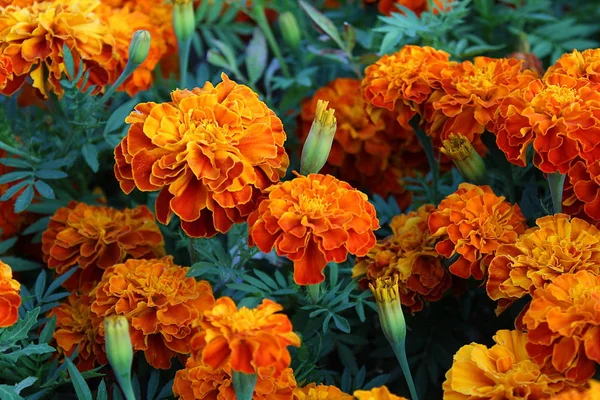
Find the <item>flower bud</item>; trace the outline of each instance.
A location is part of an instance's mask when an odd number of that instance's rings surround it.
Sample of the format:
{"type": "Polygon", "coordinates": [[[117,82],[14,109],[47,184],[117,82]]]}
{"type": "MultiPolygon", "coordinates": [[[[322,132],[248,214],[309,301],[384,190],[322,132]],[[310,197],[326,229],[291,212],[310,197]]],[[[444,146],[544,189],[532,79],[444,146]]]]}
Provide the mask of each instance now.
{"type": "Polygon", "coordinates": [[[296,50],[299,49],[302,37],[302,34],[298,25],[297,21],[295,17],[292,13],[288,11],[281,14],[279,18],[279,26],[284,40],[287,45],[296,50]]]}
{"type": "Polygon", "coordinates": [[[175,33],[178,41],[185,42],[191,39],[195,30],[195,15],[193,3],[191,0],[174,0],[173,13],[173,24],[175,33]]]}
{"type": "Polygon", "coordinates": [[[368,284],[375,297],[378,306],[380,323],[385,336],[392,345],[404,345],[406,334],[406,325],[401,305],[398,284],[398,276],[396,275],[392,278],[378,278],[375,283],[375,286],[368,284]]]}
{"type": "Polygon", "coordinates": [[[130,43],[129,50],[129,61],[135,66],[139,65],[143,63],[147,57],[150,49],[151,41],[151,36],[148,30],[137,30],[134,34],[130,43]]]}
{"type": "Polygon", "coordinates": [[[301,160],[301,174],[306,175],[313,173],[318,173],[324,165],[329,155],[337,127],[337,121],[335,117],[333,109],[327,109],[328,101],[318,100],[314,119],[310,130],[302,151],[301,160]]]}
{"type": "Polygon", "coordinates": [[[121,379],[130,381],[130,376],[133,357],[133,351],[130,337],[128,321],[125,316],[114,316],[105,318],[104,322],[105,340],[105,348],[108,360],[115,373],[121,385],[123,385],[121,379]]]}
{"type": "Polygon", "coordinates": [[[474,149],[470,141],[463,134],[450,134],[449,139],[442,142],[443,146],[440,151],[454,161],[454,163],[464,178],[473,183],[479,183],[485,180],[486,172],[485,164],[482,158],[474,149]]]}

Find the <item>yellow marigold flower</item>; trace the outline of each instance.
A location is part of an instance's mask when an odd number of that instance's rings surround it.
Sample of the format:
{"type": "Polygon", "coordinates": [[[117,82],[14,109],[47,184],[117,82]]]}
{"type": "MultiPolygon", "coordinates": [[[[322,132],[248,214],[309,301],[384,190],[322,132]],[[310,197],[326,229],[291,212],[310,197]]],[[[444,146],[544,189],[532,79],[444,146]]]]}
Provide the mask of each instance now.
{"type": "Polygon", "coordinates": [[[18,310],[21,305],[20,287],[20,283],[12,278],[12,269],[8,265],[1,261],[0,262],[0,328],[8,327],[11,326],[18,321],[18,310]]]}
{"type": "Polygon", "coordinates": [[[561,74],[570,76],[576,78],[584,78],[594,83],[600,83],[600,49],[588,49],[582,52],[575,50],[573,52],[564,54],[556,61],[554,65],[549,67],[544,76],[545,79],[554,74],[561,74]]]}
{"type": "Polygon", "coordinates": [[[377,278],[398,276],[400,299],[403,305],[407,307],[413,312],[420,311],[425,302],[439,300],[451,284],[451,276],[441,262],[442,258],[435,249],[435,244],[439,239],[433,237],[428,231],[428,220],[435,207],[429,203],[414,211],[394,217],[390,224],[393,235],[378,242],[368,253],[365,257],[357,258],[352,273],[353,278],[364,276],[360,283],[363,288],[374,283],[377,278]]]}
{"type": "MultiPolygon", "coordinates": [[[[198,281],[186,275],[189,268],[175,265],[171,256],[159,259],[147,260],[137,260],[131,259],[122,264],[117,264],[105,270],[102,279],[92,293],[95,297],[90,309],[99,317],[105,317],[113,315],[125,315],[130,322],[131,338],[134,350],[143,351],[149,364],[155,368],[168,369],[171,364],[170,359],[179,354],[188,354],[190,350],[189,340],[198,330],[197,323],[202,317],[204,311],[210,309],[214,303],[211,285],[205,281],[198,281]]],[[[103,326],[99,335],[104,336],[103,326]]]]}
{"type": "Polygon", "coordinates": [[[491,348],[475,343],[464,346],[454,355],[453,365],[446,374],[446,379],[443,385],[444,399],[461,400],[537,400],[546,399],[561,392],[568,384],[565,377],[558,373],[546,372],[530,359],[526,351],[527,335],[519,331],[499,330],[493,338],[495,343],[491,348]]]}
{"type": "MultiPolygon", "coordinates": [[[[213,399],[224,400],[236,400],[236,394],[232,382],[232,374],[231,369],[227,364],[222,368],[214,369],[202,363],[201,359],[193,355],[188,358],[184,369],[177,371],[173,385],[173,393],[180,400],[209,400],[213,399]]],[[[287,368],[276,378],[267,370],[260,371],[257,375],[257,380],[252,399],[263,400],[293,400],[293,392],[296,386],[292,368],[287,368]]]]}
{"type": "Polygon", "coordinates": [[[359,400],[407,400],[405,397],[397,396],[391,393],[386,386],[383,386],[378,388],[374,388],[370,390],[359,390],[354,392],[354,396],[359,400]]]}
{"type": "Polygon", "coordinates": [[[284,176],[289,160],[283,146],[286,138],[281,120],[258,97],[248,86],[236,84],[222,73],[223,81],[215,87],[208,81],[202,89],[176,90],[171,94],[172,103],[140,103],[125,121],[131,125],[127,135],[115,150],[115,174],[124,192],[129,193],[136,187],[143,191],[160,191],[155,206],[158,221],[167,225],[174,212],[180,219],[182,229],[191,237],[208,237],[227,232],[233,224],[244,222],[249,213],[255,209],[258,198],[263,191],[284,176]]]}
{"type": "Polygon", "coordinates": [[[300,338],[293,330],[292,325],[287,315],[279,313],[284,307],[268,299],[263,299],[262,303],[252,310],[245,307],[239,309],[230,297],[220,297],[212,308],[204,313],[204,317],[200,322],[202,331],[192,338],[191,347],[194,354],[205,364],[214,369],[222,368],[227,365],[234,371],[250,374],[255,374],[264,368],[273,370],[275,376],[289,367],[291,358],[287,347],[291,345],[296,347],[300,346],[300,338]]]}
{"type": "Polygon", "coordinates": [[[549,400],[600,400],[600,382],[592,379],[589,383],[589,388],[585,389],[574,389],[564,392],[559,395],[553,397],[549,400]]]}
{"type": "Polygon", "coordinates": [[[600,274],[600,230],[587,222],[578,218],[572,218],[564,214],[556,214],[539,218],[536,222],[537,227],[530,229],[518,238],[514,244],[501,245],[496,251],[496,255],[490,264],[488,271],[487,292],[490,298],[499,301],[497,313],[501,312],[516,300],[534,292],[538,289],[543,288],[563,274],[572,273],[582,270],[587,270],[596,274],[600,274]]]}
{"type": "Polygon", "coordinates": [[[99,365],[105,365],[107,362],[106,354],[104,350],[104,338],[99,334],[102,319],[89,309],[93,301],[93,297],[88,294],[82,294],[75,292],[70,295],[62,304],[54,308],[48,313],[48,317],[56,316],[56,327],[53,337],[56,340],[58,351],[70,357],[78,347],[78,352],[76,363],[77,367],[82,371],[90,370],[99,365]]]}
{"type": "Polygon", "coordinates": [[[295,388],[293,395],[295,400],[354,400],[354,397],[348,394],[343,392],[338,388],[334,386],[329,386],[321,384],[317,386],[314,382],[301,388],[295,388]]]}
{"type": "Polygon", "coordinates": [[[76,264],[79,270],[62,285],[71,290],[80,289],[87,293],[100,278],[104,270],[129,258],[152,258],[164,256],[164,240],[152,214],[146,206],[140,206],[134,209],[117,210],[106,206],[90,206],[83,203],[71,202],[68,206],[58,209],[51,218],[47,229],[42,236],[42,247],[45,262],[59,274],[63,274],[76,264]]]}

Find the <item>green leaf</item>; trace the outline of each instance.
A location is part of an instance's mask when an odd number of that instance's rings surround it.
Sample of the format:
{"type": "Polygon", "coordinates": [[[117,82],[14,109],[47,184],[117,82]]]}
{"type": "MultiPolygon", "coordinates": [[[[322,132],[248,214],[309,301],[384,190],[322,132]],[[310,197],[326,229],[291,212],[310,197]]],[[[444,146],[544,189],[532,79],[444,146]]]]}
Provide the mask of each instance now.
{"type": "MultiPolygon", "coordinates": [[[[257,269],[253,271],[255,272],[254,273],[258,278],[272,289],[278,289],[277,283],[267,274],[257,269]]],[[[288,285],[284,284],[283,287],[287,286],[288,285]]]]}
{"type": "Polygon", "coordinates": [[[172,396],[172,392],[173,380],[171,380],[163,387],[158,395],[155,400],[161,400],[169,397],[172,396]]]}
{"type": "Polygon", "coordinates": [[[40,170],[35,173],[35,176],[41,179],[62,179],[68,177],[68,175],[64,172],[57,170],[52,170],[48,169],[46,170],[40,170]]]}
{"type": "MultiPolygon", "coordinates": [[[[2,254],[9,250],[17,241],[19,239],[16,237],[14,237],[0,242],[0,254],[2,254]]],[[[6,263],[9,265],[12,265],[8,263],[6,263]]]]}
{"type": "Polygon", "coordinates": [[[19,341],[27,338],[28,334],[32,327],[36,324],[38,316],[40,312],[40,308],[39,307],[27,312],[24,320],[19,320],[16,324],[2,330],[0,330],[0,343],[15,343],[19,341]]]}
{"type": "Polygon", "coordinates": [[[147,400],[153,400],[158,388],[160,377],[160,371],[156,369],[153,369],[150,376],[147,387],[147,400]]]}
{"type": "Polygon", "coordinates": [[[14,205],[14,209],[15,213],[19,213],[25,210],[30,204],[33,199],[34,195],[34,189],[30,184],[17,198],[14,205]]]}
{"type": "Polygon", "coordinates": [[[304,1],[300,0],[300,4],[301,6],[307,14],[313,21],[318,26],[329,36],[336,42],[340,49],[344,50],[345,46],[334,23],[324,15],[315,8],[304,1]]]}
{"type": "Polygon", "coordinates": [[[14,389],[17,394],[21,394],[19,393],[24,389],[29,387],[33,385],[38,379],[37,377],[29,376],[14,386],[14,389]]]}
{"type": "Polygon", "coordinates": [[[365,384],[364,389],[365,390],[369,390],[375,388],[380,387],[384,385],[389,381],[390,375],[388,374],[383,374],[374,378],[365,384]]]}
{"type": "Polygon", "coordinates": [[[39,337],[39,343],[41,344],[45,343],[49,343],[52,339],[53,334],[55,330],[56,324],[56,315],[53,315],[46,323],[39,337]]]}
{"type": "Polygon", "coordinates": [[[23,232],[24,235],[27,235],[32,234],[46,230],[49,222],[50,221],[50,217],[44,217],[39,219],[35,222],[27,227],[23,232]]]}
{"type": "MultiPolygon", "coordinates": [[[[30,271],[39,269],[43,266],[41,264],[28,260],[17,257],[11,256],[5,256],[0,258],[4,262],[9,265],[10,265],[12,270],[21,272],[24,271],[30,271]]],[[[0,242],[0,245],[4,242],[0,242]]]]}
{"type": "Polygon", "coordinates": [[[42,303],[41,302],[43,296],[46,283],[46,271],[42,270],[38,276],[35,283],[34,289],[34,293],[38,302],[42,303]]]}
{"type": "Polygon", "coordinates": [[[64,45],[63,43],[63,62],[69,78],[71,79],[75,78],[75,69],[74,60],[72,54],[70,50],[65,43],[64,45]]]}
{"type": "Polygon", "coordinates": [[[26,186],[32,183],[28,180],[24,180],[24,181],[19,182],[10,187],[4,192],[0,198],[0,201],[5,201],[11,198],[18,192],[26,186]]]}
{"type": "Polygon", "coordinates": [[[117,108],[111,115],[105,124],[104,135],[111,133],[120,129],[125,125],[125,120],[128,115],[134,110],[134,106],[136,105],[138,101],[136,97],[133,98],[117,108]]]}
{"type": "Polygon", "coordinates": [[[336,314],[333,314],[333,320],[336,327],[341,331],[345,333],[349,333],[351,332],[351,328],[349,323],[346,318],[340,316],[336,314]]]}
{"type": "Polygon", "coordinates": [[[5,400],[25,400],[20,395],[15,392],[14,387],[7,385],[2,384],[1,386],[0,384],[0,399],[5,400]]]}
{"type": "Polygon", "coordinates": [[[53,280],[46,291],[45,295],[44,296],[46,297],[50,295],[69,278],[77,271],[78,267],[74,266],[69,270],[65,273],[62,274],[53,280]]]}
{"type": "Polygon", "coordinates": [[[108,395],[106,385],[104,379],[102,379],[98,387],[98,389],[96,395],[96,400],[108,400],[108,395]]]}
{"type": "Polygon", "coordinates": [[[246,56],[245,60],[250,84],[253,85],[259,80],[266,68],[268,55],[266,39],[259,27],[254,29],[252,38],[249,43],[246,49],[246,56]]]}
{"type": "Polygon", "coordinates": [[[91,143],[87,143],[82,146],[81,152],[84,159],[93,172],[98,172],[99,167],[98,154],[97,149],[95,145],[91,143]]]}
{"type": "Polygon", "coordinates": [[[69,358],[65,356],[65,362],[70,375],[71,380],[76,393],[79,400],[92,400],[92,395],[88,385],[83,377],[77,368],[69,358]]]}
{"type": "Polygon", "coordinates": [[[25,169],[31,168],[31,164],[27,161],[23,159],[17,158],[1,158],[0,160],[0,164],[11,167],[25,169]]]}
{"type": "Polygon", "coordinates": [[[8,183],[16,181],[31,176],[31,171],[16,171],[12,172],[6,173],[1,176],[0,177],[0,184],[8,183]]]}
{"type": "Polygon", "coordinates": [[[55,194],[53,190],[48,184],[41,180],[35,180],[34,185],[35,189],[39,192],[42,197],[52,200],[55,199],[55,194]]]}
{"type": "Polygon", "coordinates": [[[0,359],[6,359],[12,363],[16,363],[19,358],[25,356],[46,354],[55,352],[56,350],[52,347],[45,343],[41,344],[30,344],[22,349],[0,355],[0,359]]]}

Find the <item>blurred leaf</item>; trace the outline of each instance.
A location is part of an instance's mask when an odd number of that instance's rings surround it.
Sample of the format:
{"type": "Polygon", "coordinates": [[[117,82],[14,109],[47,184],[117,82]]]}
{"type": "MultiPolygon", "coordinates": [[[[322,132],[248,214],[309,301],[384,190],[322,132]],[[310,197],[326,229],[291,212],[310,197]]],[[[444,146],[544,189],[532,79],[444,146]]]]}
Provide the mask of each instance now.
{"type": "Polygon", "coordinates": [[[55,199],[55,195],[53,190],[48,184],[41,180],[36,180],[34,183],[35,190],[43,197],[47,199],[55,199]]]}
{"type": "Polygon", "coordinates": [[[33,199],[34,195],[34,190],[32,185],[28,185],[25,189],[17,198],[14,205],[14,209],[15,213],[19,213],[25,210],[30,204],[33,199]]]}
{"type": "Polygon", "coordinates": [[[87,164],[92,170],[94,172],[98,172],[99,166],[98,157],[98,153],[97,149],[95,145],[91,143],[87,143],[83,145],[82,150],[82,155],[87,164]]]}
{"type": "Polygon", "coordinates": [[[339,48],[343,50],[346,48],[344,44],[334,23],[324,15],[315,8],[304,1],[300,0],[299,3],[306,13],[318,27],[322,29],[327,35],[333,39],[339,48]]]}
{"type": "Polygon", "coordinates": [[[246,50],[246,55],[245,60],[248,73],[248,78],[251,85],[254,85],[260,78],[265,70],[267,63],[267,46],[266,39],[261,30],[258,27],[254,29],[252,38],[250,41],[246,50]]]}

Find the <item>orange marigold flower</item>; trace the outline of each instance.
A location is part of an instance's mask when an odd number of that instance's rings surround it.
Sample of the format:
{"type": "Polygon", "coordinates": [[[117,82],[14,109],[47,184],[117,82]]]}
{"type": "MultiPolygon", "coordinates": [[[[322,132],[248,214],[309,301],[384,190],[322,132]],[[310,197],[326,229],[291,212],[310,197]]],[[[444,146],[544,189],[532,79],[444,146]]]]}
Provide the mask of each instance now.
{"type": "Polygon", "coordinates": [[[294,279],[297,284],[302,285],[321,283],[325,278],[322,272],[328,262],[344,262],[349,253],[363,257],[377,242],[373,231],[379,229],[379,224],[374,207],[367,200],[366,195],[330,175],[311,174],[306,177],[298,175],[295,179],[278,184],[268,189],[268,196],[248,218],[250,245],[256,245],[262,252],[270,252],[274,246],[278,255],[287,257],[294,262],[294,279]]]}
{"type": "Polygon", "coordinates": [[[510,162],[525,167],[527,147],[533,143],[534,152],[534,163],[536,167],[546,173],[567,173],[573,160],[580,158],[593,162],[600,158],[600,94],[586,78],[579,79],[559,74],[553,74],[542,80],[534,80],[524,89],[515,91],[506,97],[499,108],[494,121],[490,126],[495,133],[498,146],[503,151],[510,162]]]}
{"type": "Polygon", "coordinates": [[[20,287],[20,283],[12,278],[12,268],[0,260],[0,328],[9,327],[18,321],[18,310],[21,304],[20,287]]]}
{"type": "Polygon", "coordinates": [[[147,207],[141,206],[134,209],[117,210],[106,206],[90,206],[83,203],[71,202],[68,206],[58,209],[51,218],[47,229],[42,236],[42,247],[45,262],[60,275],[75,265],[80,269],[62,285],[71,290],[79,288],[86,293],[101,278],[103,270],[128,258],[152,258],[164,256],[164,241],[153,215],[147,207]]]}
{"type": "Polygon", "coordinates": [[[431,10],[429,1],[425,0],[364,0],[368,3],[378,2],[378,8],[379,12],[388,16],[393,12],[403,13],[399,6],[403,6],[409,9],[419,16],[424,11],[433,11],[434,15],[441,11],[448,11],[451,7],[451,3],[456,0],[434,0],[434,8],[431,10]]]}
{"type": "Polygon", "coordinates": [[[581,270],[574,274],[566,274],[559,276],[544,288],[537,289],[533,294],[533,299],[523,317],[523,323],[527,329],[527,352],[538,364],[554,369],[573,381],[584,383],[593,376],[596,370],[596,362],[600,362],[600,277],[591,271],[581,270]]]}
{"type": "Polygon", "coordinates": [[[82,371],[90,370],[99,365],[105,365],[107,362],[106,354],[104,348],[104,338],[100,336],[99,330],[103,320],[91,311],[90,307],[93,301],[93,297],[88,294],[72,293],[62,304],[54,308],[49,312],[48,317],[56,316],[56,328],[53,335],[59,351],[69,357],[78,349],[76,366],[82,371]]]}
{"type": "Polygon", "coordinates": [[[127,135],[115,150],[115,174],[124,192],[129,193],[136,187],[143,191],[160,190],[156,203],[157,219],[166,225],[174,212],[181,220],[181,226],[188,235],[194,237],[208,237],[227,232],[233,224],[243,222],[251,211],[256,208],[256,202],[261,192],[284,176],[289,162],[283,146],[286,138],[281,121],[249,87],[237,84],[222,73],[223,82],[215,87],[208,81],[202,89],[176,90],[171,94],[172,103],[142,103],[127,117],[126,122],[131,124],[127,135]]]}
{"type": "Polygon", "coordinates": [[[495,111],[502,100],[514,90],[522,88],[536,78],[537,74],[529,70],[522,71],[523,62],[512,58],[506,59],[494,59],[486,57],[476,57],[473,62],[465,61],[459,64],[451,64],[441,71],[441,90],[428,101],[432,103],[434,111],[427,115],[428,122],[427,133],[434,138],[434,142],[439,143],[449,138],[450,134],[459,133],[463,135],[471,142],[476,141],[493,119],[495,111]]]}
{"type": "Polygon", "coordinates": [[[365,77],[362,82],[363,95],[367,103],[367,110],[375,122],[379,119],[383,108],[394,112],[399,123],[404,127],[408,128],[410,119],[417,113],[421,113],[420,105],[424,103],[435,89],[439,89],[441,82],[441,72],[449,63],[449,54],[445,52],[427,46],[423,47],[408,45],[391,55],[385,55],[375,63],[365,69],[365,77]]]}
{"type": "Polygon", "coordinates": [[[370,390],[359,390],[354,392],[354,396],[359,400],[407,400],[406,398],[392,394],[386,386],[383,386],[378,388],[374,388],[370,390]]]}
{"type": "Polygon", "coordinates": [[[518,236],[526,230],[526,220],[517,204],[512,205],[502,196],[496,196],[489,186],[478,186],[467,183],[462,183],[456,192],[446,197],[440,204],[435,212],[429,217],[429,228],[434,237],[443,237],[441,241],[436,244],[436,251],[449,259],[458,253],[459,257],[450,267],[450,272],[462,278],[467,278],[472,275],[476,279],[483,279],[486,269],[498,247],[503,244],[510,244],[515,242],[518,236]]]}
{"type": "Polygon", "coordinates": [[[296,388],[294,391],[294,400],[354,400],[354,397],[348,394],[343,392],[338,388],[334,386],[322,385],[324,384],[316,385],[315,383],[311,383],[301,388],[296,388]]]}
{"type": "Polygon", "coordinates": [[[582,52],[575,50],[571,53],[564,54],[557,60],[553,66],[549,67],[545,75],[545,78],[555,74],[562,74],[577,78],[584,78],[594,83],[600,83],[600,49],[588,49],[582,52]]]}
{"type": "Polygon", "coordinates": [[[572,163],[568,172],[564,187],[563,199],[564,211],[570,215],[577,216],[597,225],[600,223],[600,159],[593,162],[588,162],[578,159],[572,163]]]}
{"type": "Polygon", "coordinates": [[[433,205],[422,205],[418,210],[394,217],[390,224],[393,234],[387,238],[379,241],[368,253],[366,257],[358,258],[352,272],[353,277],[365,276],[361,282],[361,286],[367,288],[369,283],[373,284],[377,278],[398,275],[399,290],[401,303],[413,312],[420,311],[423,307],[424,302],[439,300],[451,284],[451,276],[441,263],[441,257],[435,249],[435,245],[438,240],[429,233],[428,226],[428,218],[435,209],[433,205]]]}
{"type": "Polygon", "coordinates": [[[292,325],[287,315],[279,313],[284,307],[268,299],[263,299],[262,303],[252,310],[245,307],[239,309],[230,297],[220,297],[210,310],[204,312],[204,317],[199,323],[203,330],[191,339],[191,347],[196,357],[211,368],[216,369],[229,365],[231,370],[251,374],[268,369],[277,376],[289,366],[291,359],[287,347],[291,345],[296,347],[300,346],[300,338],[292,329],[292,325]]]}
{"type": "Polygon", "coordinates": [[[499,246],[488,268],[487,292],[491,299],[499,301],[497,313],[501,312],[516,300],[532,293],[536,290],[545,287],[559,276],[563,274],[576,272],[580,270],[588,270],[596,274],[600,274],[600,230],[579,218],[571,218],[564,214],[557,214],[539,218],[536,222],[537,227],[529,230],[523,234],[513,243],[499,246]]]}
{"type": "MultiPolygon", "coordinates": [[[[187,361],[184,369],[177,371],[173,385],[173,393],[180,400],[200,400],[204,399],[235,400],[236,396],[232,381],[232,374],[231,369],[227,364],[222,368],[213,369],[205,364],[198,358],[192,355],[187,361]]],[[[252,399],[276,400],[293,400],[293,391],[296,385],[292,369],[288,368],[283,370],[280,376],[275,378],[266,371],[257,372],[257,381],[252,399]]]]}
{"type": "Polygon", "coordinates": [[[13,73],[12,62],[10,58],[0,53],[0,91],[4,90],[7,84],[7,81],[11,78],[13,73]]]}
{"type": "MultiPolygon", "coordinates": [[[[91,306],[91,311],[100,317],[115,315],[125,315],[130,323],[131,340],[134,350],[144,351],[147,362],[155,368],[168,369],[171,364],[170,359],[178,354],[188,354],[190,350],[189,340],[198,330],[196,325],[203,312],[211,308],[215,302],[210,284],[205,281],[198,281],[186,275],[189,268],[175,265],[171,255],[160,259],[146,260],[131,259],[122,264],[117,264],[107,269],[92,294],[96,297],[91,306]]],[[[103,325],[99,335],[104,336],[103,325]]]]}
{"type": "Polygon", "coordinates": [[[600,382],[595,380],[590,380],[589,384],[589,388],[581,390],[582,389],[574,389],[564,392],[559,395],[553,397],[549,400],[600,400],[600,382]]]}

